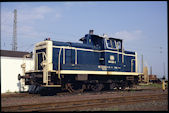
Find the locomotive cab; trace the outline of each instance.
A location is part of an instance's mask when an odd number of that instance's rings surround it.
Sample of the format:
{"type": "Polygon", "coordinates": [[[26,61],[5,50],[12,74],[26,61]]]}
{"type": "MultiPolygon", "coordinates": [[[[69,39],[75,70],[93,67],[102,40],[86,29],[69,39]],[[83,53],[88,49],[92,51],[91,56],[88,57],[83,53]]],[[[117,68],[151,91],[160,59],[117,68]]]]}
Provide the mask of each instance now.
{"type": "Polygon", "coordinates": [[[93,46],[93,49],[103,50],[104,48],[104,39],[101,37],[97,35],[90,34],[86,34],[88,35],[84,35],[86,36],[80,39],[80,41],[82,41],[84,45],[88,45],[93,46]]]}
{"type": "Polygon", "coordinates": [[[83,36],[80,40],[81,42],[82,40],[83,44],[89,45],[93,46],[94,49],[103,50],[108,49],[113,50],[117,50],[121,52],[122,52],[122,47],[123,49],[122,43],[122,39],[115,38],[109,37],[106,35],[101,36],[95,35],[93,34],[93,30],[90,30],[88,35],[87,33],[84,38],[83,36]]]}

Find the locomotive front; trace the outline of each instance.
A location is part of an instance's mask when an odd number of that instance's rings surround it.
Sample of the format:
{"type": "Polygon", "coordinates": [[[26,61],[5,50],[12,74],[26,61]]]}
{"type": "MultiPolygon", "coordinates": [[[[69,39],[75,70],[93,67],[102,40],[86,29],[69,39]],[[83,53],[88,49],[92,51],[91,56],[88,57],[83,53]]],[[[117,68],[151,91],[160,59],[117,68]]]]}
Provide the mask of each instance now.
{"type": "MultiPolygon", "coordinates": [[[[52,58],[52,41],[48,39],[49,40],[46,40],[42,42],[37,43],[34,48],[34,70],[32,70],[25,72],[24,76],[20,76],[19,78],[20,80],[20,78],[25,79],[25,85],[30,85],[43,86],[48,87],[50,83],[50,86],[54,85],[51,81],[51,77],[53,69],[52,58]]],[[[60,87],[57,85],[55,85],[55,87],[60,87]]]]}

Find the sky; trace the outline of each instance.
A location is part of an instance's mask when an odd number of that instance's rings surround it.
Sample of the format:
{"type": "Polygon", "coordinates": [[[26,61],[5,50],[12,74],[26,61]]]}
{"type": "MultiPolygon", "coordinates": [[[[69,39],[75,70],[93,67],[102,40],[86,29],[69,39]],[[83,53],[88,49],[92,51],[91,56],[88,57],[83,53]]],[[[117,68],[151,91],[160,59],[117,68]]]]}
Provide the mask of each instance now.
{"type": "Polygon", "coordinates": [[[157,77],[161,77],[165,74],[166,77],[168,77],[168,28],[167,1],[121,1],[120,2],[114,1],[105,1],[107,2],[100,1],[76,2],[70,1],[72,2],[1,2],[1,50],[12,50],[13,23],[14,19],[14,9],[17,9],[17,43],[18,51],[25,51],[29,52],[33,51],[34,45],[39,42],[44,40],[46,38],[50,37],[51,40],[67,42],[79,42],[79,39],[89,32],[90,28],[94,30],[94,34],[99,35],[107,34],[108,36],[123,39],[124,49],[130,51],[136,51],[138,56],[138,71],[142,73],[141,62],[141,55],[143,55],[144,63],[150,71],[150,66],[152,66],[152,73],[157,75],[157,77]]]}

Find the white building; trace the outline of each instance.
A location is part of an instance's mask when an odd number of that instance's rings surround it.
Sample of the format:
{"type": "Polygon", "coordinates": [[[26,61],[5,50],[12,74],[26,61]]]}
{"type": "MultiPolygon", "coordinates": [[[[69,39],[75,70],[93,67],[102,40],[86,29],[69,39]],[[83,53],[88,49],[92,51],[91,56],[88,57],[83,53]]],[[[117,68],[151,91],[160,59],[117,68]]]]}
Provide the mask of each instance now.
{"type": "MultiPolygon", "coordinates": [[[[18,79],[18,74],[21,74],[21,76],[23,72],[21,66],[24,62],[26,65],[26,71],[31,70],[33,70],[34,67],[33,58],[24,58],[24,55],[29,54],[28,52],[11,51],[5,50],[0,50],[1,56],[0,54],[1,60],[1,93],[12,92],[16,92],[23,91],[22,87],[21,83],[18,79]]],[[[29,88],[25,86],[24,87],[26,91],[29,88]]]]}

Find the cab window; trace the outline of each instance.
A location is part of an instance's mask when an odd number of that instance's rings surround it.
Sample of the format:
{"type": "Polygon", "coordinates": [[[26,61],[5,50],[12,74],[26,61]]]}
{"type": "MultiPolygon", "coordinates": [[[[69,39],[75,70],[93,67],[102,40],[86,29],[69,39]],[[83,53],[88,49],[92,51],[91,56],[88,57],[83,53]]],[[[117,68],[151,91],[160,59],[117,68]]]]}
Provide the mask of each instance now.
{"type": "Polygon", "coordinates": [[[121,49],[121,41],[117,41],[117,49],[121,49]]]}
{"type": "Polygon", "coordinates": [[[122,41],[118,40],[110,39],[106,39],[107,41],[106,40],[107,44],[107,48],[112,49],[120,49],[118,50],[122,49],[122,41]]]}
{"type": "Polygon", "coordinates": [[[116,49],[116,41],[114,40],[107,40],[107,44],[108,48],[115,49],[116,49]]]}
{"type": "Polygon", "coordinates": [[[112,48],[116,48],[116,44],[115,40],[111,40],[112,44],[112,48]]]}
{"type": "Polygon", "coordinates": [[[111,41],[109,40],[107,40],[107,44],[108,48],[112,48],[111,45],[111,41]]]}

